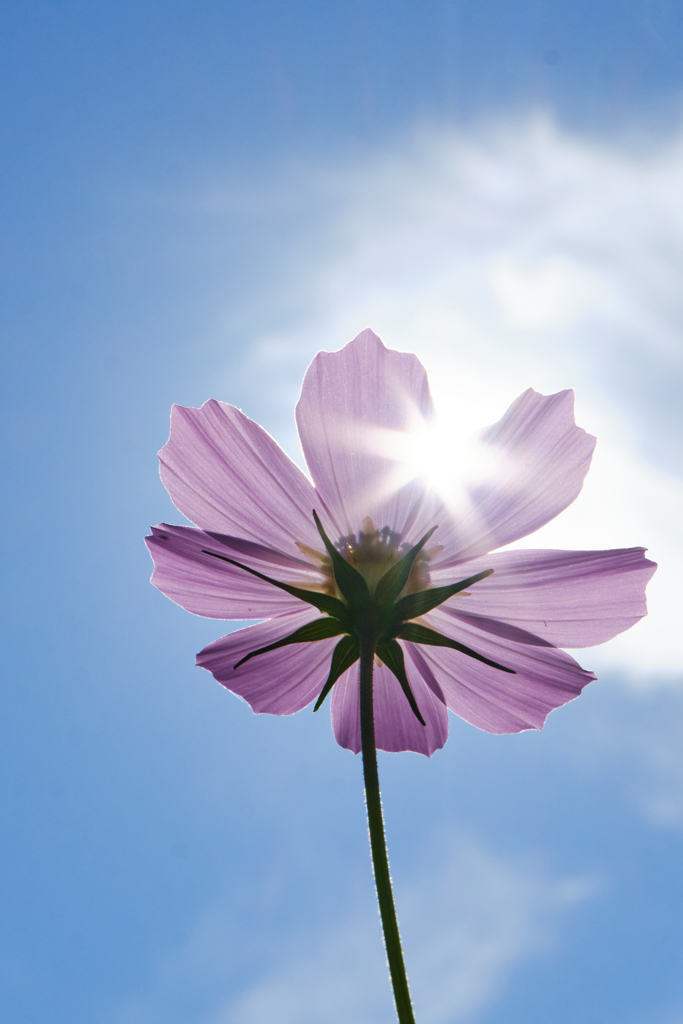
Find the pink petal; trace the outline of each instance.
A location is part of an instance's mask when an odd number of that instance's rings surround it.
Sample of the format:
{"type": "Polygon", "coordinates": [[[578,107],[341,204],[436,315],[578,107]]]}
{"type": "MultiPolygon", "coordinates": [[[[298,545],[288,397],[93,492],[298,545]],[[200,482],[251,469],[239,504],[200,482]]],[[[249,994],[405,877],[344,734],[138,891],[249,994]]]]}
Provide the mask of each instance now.
{"type": "MultiPolygon", "coordinates": [[[[444,704],[407,659],[406,669],[413,693],[426,725],[422,725],[414,715],[398,682],[385,665],[375,665],[373,681],[375,734],[377,749],[396,752],[409,750],[429,756],[445,744],[448,734],[448,714],[444,704]]],[[[357,663],[335,683],[332,693],[332,722],[335,738],[340,745],[357,753],[361,750],[359,690],[359,667],[357,663]]]]}
{"type": "Polygon", "coordinates": [[[234,665],[248,653],[273,643],[320,616],[316,610],[312,609],[298,613],[285,615],[233,632],[204,648],[197,656],[197,665],[210,671],[220,683],[244,699],[255,713],[290,715],[302,709],[318,696],[327,677],[336,638],[310,643],[299,643],[257,656],[235,670],[234,665]]]}
{"type": "Polygon", "coordinates": [[[339,352],[319,352],[307,371],[296,413],[300,437],[309,470],[338,536],[357,533],[366,516],[370,516],[378,529],[387,525],[403,534],[424,498],[424,486],[416,480],[397,490],[395,460],[382,454],[383,431],[406,431],[419,419],[431,416],[432,406],[425,370],[415,356],[386,349],[379,338],[368,328],[339,352]]]}
{"type": "Polygon", "coordinates": [[[173,406],[169,441],[159,453],[161,478],[175,504],[183,514],[202,529],[244,538],[298,556],[296,542],[321,547],[311,514],[316,505],[314,490],[304,475],[263,429],[233,406],[210,400],[199,409],[173,406]]]}
{"type": "Polygon", "coordinates": [[[584,686],[596,678],[594,674],[586,671],[565,652],[549,646],[533,645],[533,637],[521,641],[510,636],[497,636],[474,627],[469,623],[455,620],[441,609],[436,609],[424,618],[431,627],[504,666],[515,670],[516,674],[510,674],[481,663],[468,656],[447,648],[420,646],[420,652],[433,671],[435,679],[443,690],[447,706],[463,719],[490,733],[512,733],[531,728],[541,729],[550,711],[565,704],[580,694],[584,686]]]}
{"type": "MultiPolygon", "coordinates": [[[[591,460],[596,439],[575,425],[573,410],[574,396],[570,389],[547,397],[529,389],[513,403],[500,421],[484,431],[481,438],[488,456],[497,464],[485,480],[469,488],[467,506],[459,510],[456,521],[459,538],[455,545],[449,537],[438,566],[451,565],[464,558],[470,558],[504,545],[531,533],[550,521],[574,501],[580,491],[591,460]]],[[[445,532],[439,529],[439,542],[444,543],[445,532]]]]}
{"type": "Polygon", "coordinates": [[[269,617],[303,609],[301,601],[244,571],[203,552],[208,550],[236,560],[264,574],[281,581],[306,588],[324,582],[321,574],[302,558],[296,559],[256,544],[191,528],[163,525],[152,528],[152,535],[145,539],[155,564],[151,582],[173,601],[194,614],[212,618],[229,619],[252,619],[269,617]]]}
{"type": "MultiPolygon", "coordinates": [[[[645,588],[657,565],[645,558],[645,548],[631,548],[599,551],[513,550],[487,555],[459,566],[457,575],[464,578],[488,568],[494,569],[493,575],[472,587],[466,594],[458,595],[442,607],[443,612],[488,632],[500,632],[500,620],[540,637],[545,642],[560,647],[587,647],[605,642],[631,626],[647,613],[645,588]]],[[[432,585],[439,586],[446,582],[446,572],[432,574],[432,585]]],[[[448,571],[449,581],[453,579],[453,569],[448,571]]]]}

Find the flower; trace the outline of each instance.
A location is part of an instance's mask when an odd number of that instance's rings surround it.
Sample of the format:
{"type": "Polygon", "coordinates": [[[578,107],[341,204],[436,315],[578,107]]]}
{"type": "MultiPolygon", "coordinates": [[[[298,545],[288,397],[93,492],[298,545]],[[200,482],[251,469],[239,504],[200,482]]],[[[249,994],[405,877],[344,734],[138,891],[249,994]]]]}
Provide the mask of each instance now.
{"type": "Polygon", "coordinates": [[[199,409],[174,406],[169,440],[160,453],[161,477],[175,505],[197,528],[162,524],[146,539],[155,564],[152,582],[167,596],[194,614],[221,619],[264,619],[257,624],[230,633],[201,650],[196,662],[258,712],[288,716],[330,691],[333,732],[340,745],[358,753],[361,747],[356,633],[366,599],[379,607],[382,592],[387,600],[373,682],[376,743],[381,750],[432,753],[447,741],[449,710],[491,734],[542,728],[549,712],[574,698],[594,678],[561,648],[588,647],[607,641],[646,615],[645,586],[656,567],[639,548],[600,551],[498,550],[546,524],[578,497],[596,440],[574,424],[572,391],[545,396],[529,389],[514,402],[500,421],[479,435],[478,473],[446,496],[396,458],[421,431],[428,436],[433,410],[426,374],[416,356],[389,350],[367,329],[338,353],[319,352],[306,374],[295,416],[312,483],[264,430],[235,407],[212,400],[199,409]],[[392,587],[379,582],[394,566],[392,587]],[[360,586],[357,608],[349,588],[360,586]]]}

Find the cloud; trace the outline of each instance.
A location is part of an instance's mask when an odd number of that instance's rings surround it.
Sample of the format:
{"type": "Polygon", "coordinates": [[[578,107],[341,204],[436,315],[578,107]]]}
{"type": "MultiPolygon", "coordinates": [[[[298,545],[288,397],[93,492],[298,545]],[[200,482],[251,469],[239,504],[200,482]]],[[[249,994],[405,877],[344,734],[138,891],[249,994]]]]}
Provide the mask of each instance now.
{"type": "Polygon", "coordinates": [[[613,774],[618,785],[648,822],[661,827],[679,829],[683,826],[683,748],[680,741],[683,728],[683,695],[680,689],[665,686],[656,688],[633,685],[622,689],[618,695],[612,693],[605,705],[593,705],[591,717],[585,720],[585,730],[580,738],[575,736],[570,755],[583,765],[598,766],[602,776],[613,774]]]}
{"type": "Polygon", "coordinates": [[[471,841],[461,845],[432,876],[430,866],[405,899],[407,947],[416,980],[414,987],[419,1018],[427,1024],[444,1024],[469,1019],[474,1013],[497,999],[514,969],[523,961],[548,952],[557,943],[560,920],[568,910],[596,893],[597,881],[586,878],[554,879],[542,865],[504,860],[471,841]]]}
{"type": "Polygon", "coordinates": [[[632,729],[621,741],[643,766],[644,772],[639,778],[631,780],[631,788],[638,805],[649,820],[660,825],[681,828],[683,824],[683,753],[681,749],[681,727],[683,723],[683,715],[679,706],[677,715],[664,717],[658,715],[656,721],[634,723],[632,729]]]}
{"type": "MultiPolygon", "coordinates": [[[[397,886],[397,896],[417,1015],[424,1024],[455,1024],[468,1019],[498,998],[516,966],[551,949],[557,942],[563,917],[597,890],[595,881],[587,878],[555,878],[541,864],[506,860],[471,840],[462,842],[432,837],[425,865],[408,883],[397,886]],[[436,858],[431,850],[446,851],[436,858]]],[[[337,926],[280,938],[264,951],[262,974],[245,982],[230,957],[235,945],[229,916],[217,909],[201,918],[185,946],[162,964],[149,994],[133,1001],[115,1019],[116,1024],[269,1024],[276,1020],[280,1024],[389,1024],[394,1016],[378,918],[366,908],[355,909],[337,926]]]]}
{"type": "MultiPolygon", "coordinates": [[[[643,545],[661,565],[650,587],[650,617],[629,633],[589,655],[590,668],[625,667],[676,675],[681,665],[677,634],[683,608],[679,582],[683,568],[678,526],[683,518],[683,457],[679,439],[683,420],[683,291],[683,134],[653,145],[609,145],[565,132],[543,114],[462,133],[446,126],[417,131],[392,148],[334,168],[310,161],[282,173],[282,208],[302,207],[299,230],[287,222],[287,242],[272,236],[283,252],[282,294],[287,296],[288,331],[256,330],[240,373],[258,403],[269,407],[270,425],[292,452],[295,441],[290,418],[305,362],[321,347],[338,348],[369,323],[393,347],[416,351],[428,368],[437,403],[452,431],[468,431],[497,419],[515,396],[530,385],[546,393],[574,386],[579,424],[599,436],[598,451],[583,494],[570,510],[522,546],[605,547],[643,545]]],[[[216,380],[216,391],[228,396],[235,383],[233,367],[230,380],[216,380]]],[[[277,226],[277,205],[271,197],[268,214],[277,226]]]]}

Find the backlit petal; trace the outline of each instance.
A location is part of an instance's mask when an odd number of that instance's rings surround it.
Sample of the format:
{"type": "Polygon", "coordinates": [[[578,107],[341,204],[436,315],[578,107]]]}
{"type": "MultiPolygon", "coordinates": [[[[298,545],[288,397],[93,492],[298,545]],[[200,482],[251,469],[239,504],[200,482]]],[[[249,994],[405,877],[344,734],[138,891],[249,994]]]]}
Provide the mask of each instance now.
{"type": "Polygon", "coordinates": [[[510,635],[500,636],[485,632],[467,623],[456,621],[440,608],[429,613],[424,619],[432,627],[504,666],[516,670],[514,675],[497,670],[447,648],[421,647],[420,652],[430,666],[451,710],[470,723],[490,733],[512,733],[531,728],[541,729],[549,712],[578,696],[585,685],[596,678],[593,673],[584,671],[576,661],[563,651],[550,646],[535,645],[510,635]]]}
{"type": "Polygon", "coordinates": [[[244,699],[255,713],[290,715],[304,708],[318,696],[327,676],[336,638],[310,643],[295,644],[257,656],[235,670],[234,665],[248,653],[270,644],[290,634],[308,622],[320,617],[317,611],[311,609],[294,614],[285,615],[234,632],[214,642],[202,650],[197,657],[197,664],[211,672],[220,683],[244,699]]]}
{"type": "Polygon", "coordinates": [[[155,563],[152,583],[168,597],[190,612],[210,618],[231,619],[263,618],[301,610],[302,604],[299,600],[237,567],[204,553],[210,551],[232,558],[264,574],[296,586],[307,587],[321,583],[323,577],[306,562],[250,542],[206,532],[189,527],[163,525],[152,528],[152,535],[145,540],[155,563]]]}
{"type": "Polygon", "coordinates": [[[297,541],[319,548],[319,539],[311,516],[316,503],[314,491],[306,477],[262,428],[233,406],[210,400],[199,409],[173,406],[169,441],[159,453],[161,478],[177,508],[200,528],[247,539],[285,552],[294,556],[298,555],[297,541]]]}
{"type": "Polygon", "coordinates": [[[383,453],[383,440],[388,432],[407,431],[418,421],[431,416],[432,406],[425,369],[414,355],[388,350],[371,330],[366,330],[339,352],[319,352],[307,371],[296,413],[298,430],[309,470],[337,537],[357,533],[367,515],[380,528],[387,526],[404,534],[415,521],[425,501],[424,485],[415,480],[397,488],[396,460],[383,453]]]}
{"type": "MultiPolygon", "coordinates": [[[[377,749],[393,752],[409,750],[429,756],[445,744],[448,734],[448,715],[445,705],[410,663],[410,659],[406,659],[406,668],[412,691],[425,722],[425,727],[415,717],[397,680],[385,665],[375,665],[373,681],[375,733],[377,749]]],[[[357,753],[361,750],[359,692],[359,668],[356,664],[337,681],[332,692],[332,722],[335,738],[340,745],[357,753]]]]}
{"type": "Polygon", "coordinates": [[[466,495],[453,510],[453,531],[439,530],[439,542],[446,545],[436,567],[443,567],[497,548],[532,533],[563,511],[579,494],[591,460],[596,439],[574,424],[574,394],[569,390],[545,397],[529,388],[514,402],[499,422],[485,430],[481,436],[483,456],[492,467],[481,480],[467,488],[466,495]]]}
{"type": "MultiPolygon", "coordinates": [[[[645,588],[657,565],[645,557],[645,548],[597,551],[515,550],[487,555],[457,567],[464,577],[484,568],[494,568],[493,575],[473,586],[466,594],[458,595],[441,607],[443,611],[490,632],[501,632],[495,620],[500,620],[533,634],[558,647],[587,647],[603,643],[631,626],[647,613],[645,588]]],[[[452,570],[433,574],[432,583],[437,585],[454,574],[452,570]]]]}

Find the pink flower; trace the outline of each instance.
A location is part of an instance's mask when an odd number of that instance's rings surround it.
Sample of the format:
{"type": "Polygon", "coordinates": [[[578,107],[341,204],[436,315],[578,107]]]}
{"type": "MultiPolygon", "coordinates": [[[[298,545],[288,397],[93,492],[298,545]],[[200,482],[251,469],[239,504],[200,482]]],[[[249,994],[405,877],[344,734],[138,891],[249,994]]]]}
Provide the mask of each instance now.
{"type": "Polygon", "coordinates": [[[560,648],[593,646],[611,639],[646,614],[645,585],[656,568],[640,548],[600,551],[496,550],[542,527],[578,497],[596,440],[575,425],[571,390],[547,397],[528,389],[480,439],[486,473],[463,487],[456,505],[415,477],[400,477],[384,442],[413,436],[416,426],[427,426],[433,411],[426,374],[416,356],[388,350],[369,329],[337,353],[319,353],[307,372],[295,416],[312,483],[263,429],[233,406],[209,400],[201,409],[173,407],[170,439],[160,453],[162,479],[177,508],[199,528],[161,525],[146,539],[156,566],[151,581],[165,594],[193,614],[220,619],[265,619],[215,641],[198,654],[197,663],[259,712],[284,715],[296,713],[321,695],[334,656],[341,673],[332,686],[331,709],[334,736],[343,747],[360,751],[358,664],[346,667],[353,644],[332,614],[346,604],[331,555],[355,566],[373,596],[379,578],[436,527],[416,555],[398,603],[403,608],[373,674],[376,746],[387,751],[411,750],[429,755],[446,743],[449,710],[489,733],[509,733],[542,726],[549,712],[577,696],[594,677],[560,648]],[[424,613],[408,596],[468,580],[468,586],[424,613]],[[305,626],[302,640],[262,652],[305,626]],[[335,550],[326,550],[313,510],[335,550]],[[320,609],[292,589],[317,596],[320,609]]]}

